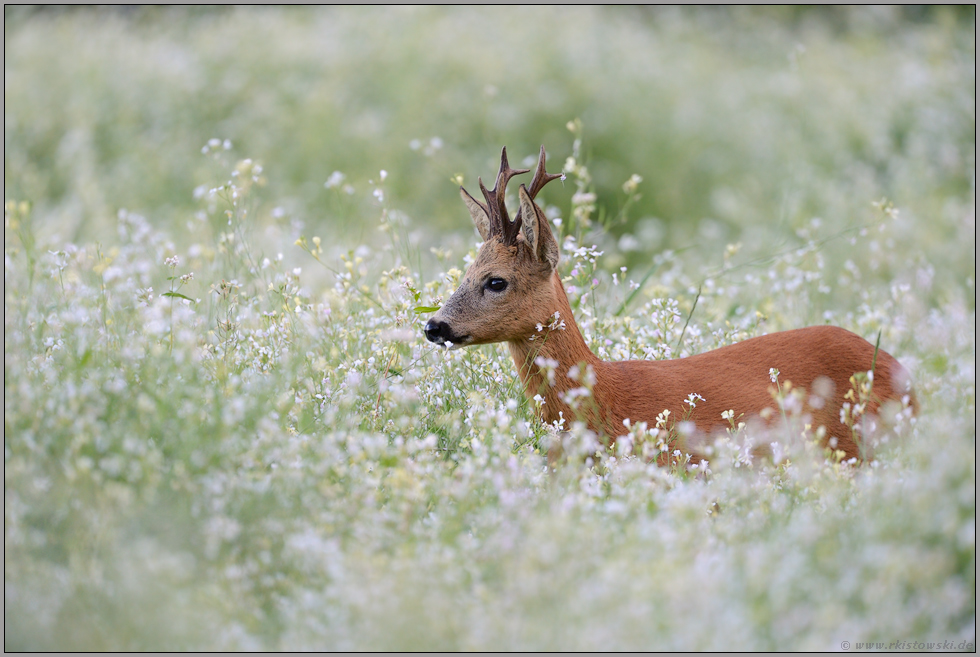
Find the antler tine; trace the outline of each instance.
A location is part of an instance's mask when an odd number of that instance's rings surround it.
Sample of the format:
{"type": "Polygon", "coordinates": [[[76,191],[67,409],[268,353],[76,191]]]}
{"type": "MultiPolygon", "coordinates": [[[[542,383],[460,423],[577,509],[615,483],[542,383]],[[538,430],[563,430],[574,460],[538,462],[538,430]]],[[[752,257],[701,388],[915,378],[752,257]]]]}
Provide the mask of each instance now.
{"type": "Polygon", "coordinates": [[[549,182],[562,177],[562,174],[547,174],[545,162],[546,157],[544,145],[542,145],[540,150],[539,159],[535,172],[528,190],[529,195],[532,200],[536,197],[537,193],[549,182]]]}
{"type": "MultiPolygon", "coordinates": [[[[547,174],[545,162],[546,158],[544,145],[542,145],[540,151],[538,163],[530,185],[528,189],[529,197],[533,200],[543,187],[549,182],[556,179],[561,178],[563,174],[547,174]]],[[[519,210],[514,222],[515,225],[519,226],[523,220],[522,211],[519,210]]]]}
{"type": "Polygon", "coordinates": [[[516,175],[527,173],[530,169],[511,169],[508,162],[506,151],[506,146],[501,151],[501,162],[494,188],[488,191],[479,178],[479,185],[488,205],[490,222],[490,235],[500,234],[503,238],[505,243],[512,243],[516,237],[519,225],[511,221],[505,205],[505,191],[509,179],[516,175]]]}

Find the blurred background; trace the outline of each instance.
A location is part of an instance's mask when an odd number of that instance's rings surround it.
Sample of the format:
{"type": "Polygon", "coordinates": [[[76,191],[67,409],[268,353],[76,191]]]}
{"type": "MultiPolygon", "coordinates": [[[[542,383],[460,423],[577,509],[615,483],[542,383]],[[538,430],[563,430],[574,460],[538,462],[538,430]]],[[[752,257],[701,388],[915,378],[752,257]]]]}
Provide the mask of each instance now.
{"type": "Polygon", "coordinates": [[[5,650],[464,650],[837,649],[846,641],[945,640],[975,645],[975,333],[976,19],[973,6],[955,7],[188,8],[4,7],[5,387],[4,476],[5,650]],[[446,353],[423,340],[422,323],[452,290],[478,238],[457,190],[493,180],[504,145],[514,166],[532,166],[543,143],[551,170],[568,174],[539,195],[563,240],[570,304],[596,352],[614,358],[693,353],[783,328],[833,322],[877,342],[912,371],[923,410],[909,440],[860,473],[811,459],[750,471],[721,452],[710,479],[677,476],[628,459],[544,475],[545,430],[518,389],[511,357],[496,344],[446,353]]]}
{"type": "MultiPolygon", "coordinates": [[[[492,181],[504,144],[515,164],[531,158],[544,143],[552,171],[562,167],[580,136],[585,191],[597,193],[597,240],[617,253],[613,263],[642,261],[667,247],[713,258],[729,243],[740,243],[746,256],[793,244],[800,230],[817,219],[823,236],[865,223],[882,196],[901,209],[908,226],[895,232],[927,260],[941,259],[972,270],[975,247],[975,7],[774,8],[566,7],[527,8],[5,8],[5,199],[30,200],[38,233],[65,241],[105,240],[114,235],[118,209],[141,213],[181,244],[194,232],[204,190],[225,181],[236,160],[248,157],[262,165],[266,183],[253,222],[256,230],[277,226],[286,245],[302,234],[318,234],[347,249],[378,238],[374,191],[384,168],[386,198],[419,244],[445,243],[444,230],[470,241],[474,233],[458,197],[458,180],[475,192],[477,176],[492,181]],[[623,185],[634,174],[642,178],[628,207],[623,185]],[[567,126],[580,120],[576,136],[567,126]]],[[[566,216],[576,186],[551,184],[542,197],[566,216]]]]}

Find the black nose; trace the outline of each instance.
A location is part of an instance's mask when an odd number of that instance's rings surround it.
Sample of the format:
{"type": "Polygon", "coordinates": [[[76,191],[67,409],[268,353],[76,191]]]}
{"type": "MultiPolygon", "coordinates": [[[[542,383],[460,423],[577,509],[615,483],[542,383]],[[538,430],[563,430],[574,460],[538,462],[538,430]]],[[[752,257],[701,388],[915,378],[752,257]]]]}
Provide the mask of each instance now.
{"type": "Polygon", "coordinates": [[[426,336],[428,340],[437,344],[442,344],[448,339],[451,334],[449,325],[444,322],[431,319],[426,323],[424,330],[426,336]]]}

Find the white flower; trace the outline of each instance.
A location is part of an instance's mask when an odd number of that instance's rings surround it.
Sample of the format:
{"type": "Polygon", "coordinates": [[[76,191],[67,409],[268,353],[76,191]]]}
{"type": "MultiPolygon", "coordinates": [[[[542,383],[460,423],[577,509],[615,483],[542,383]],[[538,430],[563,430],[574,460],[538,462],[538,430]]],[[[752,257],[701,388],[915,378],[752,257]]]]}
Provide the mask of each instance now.
{"type": "Polygon", "coordinates": [[[325,182],[323,186],[329,189],[333,188],[338,187],[343,183],[346,178],[345,174],[339,171],[334,171],[325,182]]]}

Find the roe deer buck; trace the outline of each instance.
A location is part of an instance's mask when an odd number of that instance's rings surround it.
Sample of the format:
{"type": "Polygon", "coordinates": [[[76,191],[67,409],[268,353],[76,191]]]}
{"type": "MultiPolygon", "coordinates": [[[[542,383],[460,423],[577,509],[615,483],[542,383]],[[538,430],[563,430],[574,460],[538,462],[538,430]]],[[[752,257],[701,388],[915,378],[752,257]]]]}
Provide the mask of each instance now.
{"type": "Polygon", "coordinates": [[[533,201],[543,186],[561,175],[546,173],[544,146],[529,188],[520,185],[518,215],[511,222],[503,199],[509,178],[530,171],[510,169],[504,148],[495,185],[489,192],[479,180],[486,205],[461,188],[461,195],[484,242],[454,294],[424,326],[425,337],[433,343],[455,347],[506,341],[528,396],[543,395],[542,419],[550,423],[560,418],[585,420],[591,430],[613,441],[625,432],[624,419],[654,426],[657,416],[667,408],[676,419],[688,412],[699,433],[708,434],[725,426],[722,413],[733,409],[735,418],[765,415],[774,405],[770,368],[777,369],[782,380],[811,393],[805,410],[810,416],[812,427],[826,427],[825,442],[849,458],[863,456],[840,414],[853,374],[873,370],[873,396],[865,412],[874,414],[887,399],[917,407],[906,370],[893,357],[852,332],[834,326],[815,326],[765,335],[696,355],[671,360],[603,362],[587,346],[575,322],[558,272],[559,246],[540,207],[533,201]],[[581,385],[570,371],[578,365],[583,373],[590,365],[594,372],[593,405],[576,416],[563,394],[581,385]],[[693,408],[684,408],[684,400],[693,392],[704,398],[693,408]],[[559,363],[552,372],[542,371],[540,357],[559,363]],[[565,324],[556,330],[539,332],[558,316],[565,324]]]}

